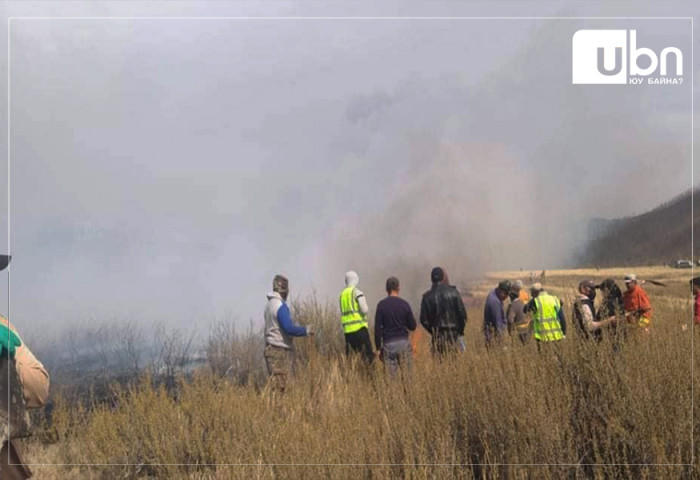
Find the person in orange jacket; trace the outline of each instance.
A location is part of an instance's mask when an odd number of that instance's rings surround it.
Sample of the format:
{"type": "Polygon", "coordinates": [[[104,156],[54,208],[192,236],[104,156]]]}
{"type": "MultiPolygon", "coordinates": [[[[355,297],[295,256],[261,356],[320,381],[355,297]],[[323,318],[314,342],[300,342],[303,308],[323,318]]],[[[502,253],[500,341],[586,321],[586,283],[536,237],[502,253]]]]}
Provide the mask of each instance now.
{"type": "Polygon", "coordinates": [[[652,314],[652,307],[648,295],[638,283],[636,274],[629,274],[625,276],[625,282],[627,289],[623,294],[623,301],[627,322],[636,326],[648,332],[651,324],[652,314]]]}

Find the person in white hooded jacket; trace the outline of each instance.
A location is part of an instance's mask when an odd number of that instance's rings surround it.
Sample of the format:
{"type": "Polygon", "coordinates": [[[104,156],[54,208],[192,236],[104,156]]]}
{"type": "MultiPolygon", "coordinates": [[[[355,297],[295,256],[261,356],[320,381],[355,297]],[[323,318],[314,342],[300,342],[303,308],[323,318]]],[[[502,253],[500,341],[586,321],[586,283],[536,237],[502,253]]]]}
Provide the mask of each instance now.
{"type": "Polygon", "coordinates": [[[287,278],[281,275],[276,275],[273,280],[273,291],[267,295],[267,302],[264,313],[265,325],[265,350],[264,355],[268,371],[270,384],[275,391],[284,392],[288,378],[292,373],[294,358],[294,346],[291,339],[296,336],[301,337],[314,334],[312,325],[302,326],[294,325],[290,311],[286,303],[289,292],[289,286],[287,278]]]}
{"type": "Polygon", "coordinates": [[[367,364],[372,364],[374,357],[368,326],[368,315],[369,311],[367,301],[363,292],[357,287],[359,283],[359,277],[357,273],[353,271],[348,271],[345,275],[345,287],[341,293],[339,298],[341,314],[341,323],[346,342],[346,355],[360,354],[367,364]]]}

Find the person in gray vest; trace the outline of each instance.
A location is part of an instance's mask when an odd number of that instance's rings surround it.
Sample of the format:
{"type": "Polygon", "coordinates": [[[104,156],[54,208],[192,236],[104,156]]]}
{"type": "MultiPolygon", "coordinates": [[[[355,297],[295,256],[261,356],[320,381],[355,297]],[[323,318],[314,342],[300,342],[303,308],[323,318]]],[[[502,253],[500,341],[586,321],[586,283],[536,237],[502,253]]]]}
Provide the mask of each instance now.
{"type": "Polygon", "coordinates": [[[264,313],[265,325],[265,350],[264,355],[269,376],[270,384],[274,391],[285,392],[288,378],[292,372],[294,360],[294,347],[292,341],[292,337],[303,337],[314,333],[313,325],[301,326],[294,325],[290,311],[286,303],[289,292],[288,279],[281,275],[276,275],[273,280],[273,291],[267,295],[267,302],[264,313]]]}

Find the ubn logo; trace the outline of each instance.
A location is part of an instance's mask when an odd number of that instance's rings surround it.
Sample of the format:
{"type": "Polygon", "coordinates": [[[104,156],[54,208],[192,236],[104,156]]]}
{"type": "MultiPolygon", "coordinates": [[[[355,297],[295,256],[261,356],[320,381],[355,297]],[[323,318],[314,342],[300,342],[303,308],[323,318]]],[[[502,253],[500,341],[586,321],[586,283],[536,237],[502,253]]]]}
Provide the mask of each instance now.
{"type": "MultiPolygon", "coordinates": [[[[683,76],[683,64],[682,53],[679,48],[673,47],[664,48],[659,55],[649,48],[637,48],[637,30],[579,30],[573,35],[572,44],[572,84],[621,84],[632,83],[641,83],[641,78],[636,79],[631,77],[648,77],[658,71],[664,78],[667,74],[669,55],[675,56],[675,76],[683,76]],[[650,63],[645,67],[639,67],[639,60],[643,57],[648,57],[644,63],[650,63]],[[628,32],[629,34],[629,54],[628,51],[628,32]]],[[[652,83],[679,83],[664,81],[652,83]]]]}

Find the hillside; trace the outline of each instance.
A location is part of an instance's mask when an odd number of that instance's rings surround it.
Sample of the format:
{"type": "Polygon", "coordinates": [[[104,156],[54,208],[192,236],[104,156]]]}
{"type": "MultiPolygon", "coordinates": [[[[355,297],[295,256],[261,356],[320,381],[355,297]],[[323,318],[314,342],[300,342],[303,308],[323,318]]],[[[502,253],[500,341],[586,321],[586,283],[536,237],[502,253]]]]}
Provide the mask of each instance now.
{"type": "Polygon", "coordinates": [[[641,215],[614,220],[605,220],[597,219],[590,222],[591,239],[585,251],[580,257],[579,263],[583,265],[610,266],[644,265],[655,265],[674,262],[679,259],[691,259],[691,230],[694,229],[695,239],[700,238],[700,196],[697,188],[693,197],[689,191],[654,209],[641,215]]]}

